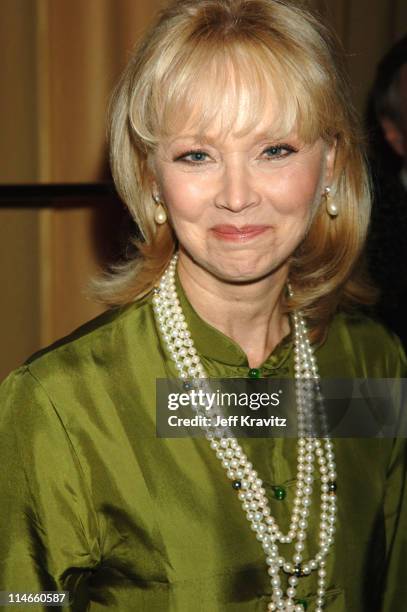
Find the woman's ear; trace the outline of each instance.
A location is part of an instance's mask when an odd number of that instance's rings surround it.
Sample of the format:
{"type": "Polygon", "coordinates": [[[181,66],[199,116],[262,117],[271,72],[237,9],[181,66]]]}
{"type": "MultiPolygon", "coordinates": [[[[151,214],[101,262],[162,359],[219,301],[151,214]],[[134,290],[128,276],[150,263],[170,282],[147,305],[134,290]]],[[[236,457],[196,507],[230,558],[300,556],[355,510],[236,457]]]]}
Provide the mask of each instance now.
{"type": "Polygon", "coordinates": [[[336,155],[337,143],[337,136],[331,142],[327,143],[326,147],[325,170],[325,184],[329,185],[332,183],[334,175],[334,171],[336,155]]]}
{"type": "Polygon", "coordinates": [[[152,177],[149,177],[148,181],[150,189],[150,190],[153,195],[159,193],[159,191],[157,183],[154,177],[150,176],[152,177]]]}
{"type": "Polygon", "coordinates": [[[154,163],[150,156],[145,163],[145,170],[144,170],[147,183],[150,190],[153,195],[159,193],[159,189],[156,177],[154,163]]]}

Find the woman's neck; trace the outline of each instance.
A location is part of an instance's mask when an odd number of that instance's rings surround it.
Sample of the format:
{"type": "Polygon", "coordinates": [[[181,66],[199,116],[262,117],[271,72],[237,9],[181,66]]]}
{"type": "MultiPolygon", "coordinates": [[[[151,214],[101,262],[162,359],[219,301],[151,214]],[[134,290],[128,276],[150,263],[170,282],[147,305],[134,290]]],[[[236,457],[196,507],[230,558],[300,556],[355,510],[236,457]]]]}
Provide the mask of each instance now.
{"type": "Polygon", "coordinates": [[[250,367],[257,367],[262,364],[272,351],[289,332],[290,328],[288,317],[281,311],[281,298],[287,279],[287,269],[280,269],[271,275],[256,282],[244,284],[234,284],[218,279],[185,256],[179,258],[178,274],[185,293],[196,312],[208,323],[235,341],[246,354],[250,367]]]}

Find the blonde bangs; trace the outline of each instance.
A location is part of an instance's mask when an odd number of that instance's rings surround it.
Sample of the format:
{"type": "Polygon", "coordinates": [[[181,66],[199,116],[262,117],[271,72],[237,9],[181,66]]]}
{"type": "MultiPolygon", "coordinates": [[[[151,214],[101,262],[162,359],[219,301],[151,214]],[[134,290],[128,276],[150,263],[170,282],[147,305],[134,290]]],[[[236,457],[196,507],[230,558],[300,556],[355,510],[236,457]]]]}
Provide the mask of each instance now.
{"type": "Polygon", "coordinates": [[[283,49],[271,49],[272,41],[243,38],[228,40],[206,38],[180,45],[179,53],[167,58],[167,65],[161,67],[152,83],[144,115],[139,113],[137,122],[133,116],[132,125],[137,135],[147,148],[154,147],[162,139],[181,132],[191,127],[195,134],[203,135],[215,127],[220,134],[232,132],[237,136],[249,133],[268,115],[272,115],[271,131],[276,138],[282,138],[294,130],[305,143],[312,143],[320,137],[326,137],[327,114],[332,122],[332,108],[326,109],[326,99],[321,91],[320,75],[311,61],[307,76],[313,75],[313,79],[305,79],[299,63],[286,56],[283,49]]]}

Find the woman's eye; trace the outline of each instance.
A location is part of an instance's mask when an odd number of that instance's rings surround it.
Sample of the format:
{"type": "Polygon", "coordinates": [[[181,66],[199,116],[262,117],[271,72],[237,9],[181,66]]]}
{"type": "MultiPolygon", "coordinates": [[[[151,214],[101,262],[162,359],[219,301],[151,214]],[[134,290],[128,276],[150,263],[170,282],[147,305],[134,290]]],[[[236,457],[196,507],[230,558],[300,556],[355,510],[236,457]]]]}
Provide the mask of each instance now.
{"type": "Polygon", "coordinates": [[[175,161],[182,161],[193,164],[200,164],[208,160],[208,154],[203,151],[190,151],[188,152],[183,154],[177,157],[175,161]]]}
{"type": "Polygon", "coordinates": [[[267,148],[263,153],[268,159],[280,159],[286,157],[295,151],[293,147],[286,145],[275,145],[267,148]]]}

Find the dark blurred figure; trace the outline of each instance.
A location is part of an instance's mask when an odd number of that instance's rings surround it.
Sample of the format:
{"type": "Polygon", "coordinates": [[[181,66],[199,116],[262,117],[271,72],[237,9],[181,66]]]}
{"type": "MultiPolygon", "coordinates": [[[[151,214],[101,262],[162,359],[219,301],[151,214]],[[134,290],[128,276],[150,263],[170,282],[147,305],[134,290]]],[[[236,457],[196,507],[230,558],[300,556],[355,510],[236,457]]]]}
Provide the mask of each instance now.
{"type": "Polygon", "coordinates": [[[374,85],[370,97],[368,111],[368,127],[374,194],[372,219],[368,247],[369,264],[371,275],[381,291],[381,296],[377,308],[377,313],[384,322],[399,335],[407,348],[407,34],[387,53],[378,66],[374,85]]]}

